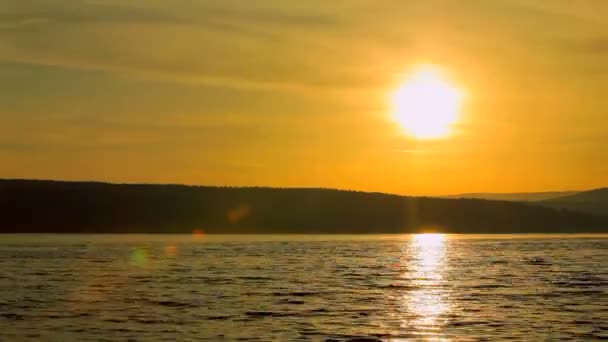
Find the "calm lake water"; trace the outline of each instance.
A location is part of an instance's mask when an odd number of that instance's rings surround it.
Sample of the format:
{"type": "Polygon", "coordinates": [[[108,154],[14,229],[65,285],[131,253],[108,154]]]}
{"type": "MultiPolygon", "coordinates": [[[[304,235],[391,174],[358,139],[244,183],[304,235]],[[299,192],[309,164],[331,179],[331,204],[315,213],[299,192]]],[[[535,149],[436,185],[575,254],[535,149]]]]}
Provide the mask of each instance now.
{"type": "Polygon", "coordinates": [[[323,236],[208,236],[197,234],[191,236],[179,235],[0,235],[0,341],[75,341],[172,340],[344,341],[357,337],[374,337],[384,341],[435,340],[583,340],[608,338],[608,236],[542,235],[463,236],[459,235],[323,236]]]}

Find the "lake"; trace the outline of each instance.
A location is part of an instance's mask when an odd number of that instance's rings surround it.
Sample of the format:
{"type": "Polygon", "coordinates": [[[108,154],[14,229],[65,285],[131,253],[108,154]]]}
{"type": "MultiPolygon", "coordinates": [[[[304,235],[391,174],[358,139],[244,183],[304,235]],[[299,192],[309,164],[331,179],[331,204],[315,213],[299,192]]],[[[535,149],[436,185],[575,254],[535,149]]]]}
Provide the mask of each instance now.
{"type": "Polygon", "coordinates": [[[264,341],[346,341],[358,337],[376,338],[383,341],[437,340],[582,340],[608,338],[608,235],[281,235],[196,235],[0,235],[0,341],[188,341],[226,341],[241,340],[264,341]]]}

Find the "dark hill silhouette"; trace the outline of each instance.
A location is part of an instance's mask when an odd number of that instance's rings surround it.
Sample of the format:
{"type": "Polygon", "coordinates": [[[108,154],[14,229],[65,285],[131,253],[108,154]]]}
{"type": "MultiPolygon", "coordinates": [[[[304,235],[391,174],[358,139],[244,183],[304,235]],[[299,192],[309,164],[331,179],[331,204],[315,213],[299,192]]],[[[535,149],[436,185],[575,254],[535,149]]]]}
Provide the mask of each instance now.
{"type": "Polygon", "coordinates": [[[0,180],[0,232],[61,233],[188,233],[194,230],[202,230],[208,233],[398,233],[426,231],[430,227],[442,232],[463,233],[580,232],[608,232],[608,218],[563,210],[557,210],[524,203],[470,199],[444,199],[321,189],[301,189],[202,187],[177,185],[109,184],[105,183],[16,180],[0,180]]]}
{"type": "Polygon", "coordinates": [[[541,204],[547,206],[555,208],[560,208],[594,214],[604,215],[608,215],[608,188],[602,188],[578,193],[573,195],[555,198],[541,202],[541,204]]]}
{"type": "Polygon", "coordinates": [[[576,194],[580,191],[562,191],[558,192],[532,192],[510,193],[468,193],[446,196],[442,196],[442,198],[462,198],[475,199],[498,200],[508,201],[527,202],[534,202],[547,200],[576,194]]]}

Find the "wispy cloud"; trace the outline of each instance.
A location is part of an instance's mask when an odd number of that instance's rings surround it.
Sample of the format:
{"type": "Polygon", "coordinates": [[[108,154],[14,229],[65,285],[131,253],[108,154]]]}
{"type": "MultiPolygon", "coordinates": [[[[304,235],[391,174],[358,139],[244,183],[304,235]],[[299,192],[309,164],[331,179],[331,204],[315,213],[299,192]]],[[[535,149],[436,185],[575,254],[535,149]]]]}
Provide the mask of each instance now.
{"type": "MultiPolygon", "coordinates": [[[[502,40],[520,26],[513,40],[522,50],[530,46],[520,39],[523,34],[529,35],[541,18],[594,18],[595,13],[588,8],[579,8],[570,15],[561,1],[536,3],[516,1],[507,3],[473,2],[467,6],[458,1],[406,2],[390,0],[378,1],[339,1],[328,3],[324,1],[290,2],[268,0],[252,2],[232,1],[116,1],[77,1],[35,0],[24,2],[0,0],[0,60],[62,67],[101,70],[127,76],[226,88],[307,94],[357,89],[369,89],[385,86],[391,74],[406,63],[412,51],[420,50],[441,55],[444,50],[471,50],[470,54],[491,53],[484,42],[499,34],[502,40]],[[514,25],[505,13],[522,16],[524,25],[514,25]],[[483,19],[487,14],[492,20],[483,19]]],[[[600,52],[606,47],[602,40],[589,43],[588,49],[600,52]]],[[[537,44],[533,37],[528,44],[537,44]]]]}
{"type": "Polygon", "coordinates": [[[572,45],[575,49],[581,52],[593,54],[608,54],[608,35],[603,36],[599,36],[579,41],[572,45]]]}
{"type": "Polygon", "coordinates": [[[289,6],[243,6],[237,3],[199,2],[183,1],[181,7],[176,5],[166,9],[153,3],[95,2],[85,1],[73,2],[66,6],[63,2],[38,0],[26,3],[8,3],[0,11],[0,60],[78,68],[89,68],[196,84],[278,91],[301,92],[346,84],[353,79],[336,64],[330,78],[315,70],[315,63],[324,53],[314,51],[321,46],[309,38],[321,29],[326,33],[338,24],[335,18],[319,11],[305,10],[289,10],[289,6]]]}

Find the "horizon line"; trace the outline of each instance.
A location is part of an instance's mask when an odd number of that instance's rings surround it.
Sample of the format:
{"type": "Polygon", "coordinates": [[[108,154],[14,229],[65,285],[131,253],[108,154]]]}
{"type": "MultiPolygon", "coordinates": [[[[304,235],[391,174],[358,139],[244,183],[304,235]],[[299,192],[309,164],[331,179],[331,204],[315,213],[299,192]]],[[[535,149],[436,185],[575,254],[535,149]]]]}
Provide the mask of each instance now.
{"type": "Polygon", "coordinates": [[[137,181],[133,182],[83,179],[79,180],[54,179],[50,178],[4,178],[0,177],[0,181],[30,181],[53,182],[76,183],[93,183],[115,185],[146,185],[169,186],[199,187],[222,188],[245,188],[290,189],[332,190],[337,191],[391,195],[409,197],[425,197],[454,199],[458,196],[489,195],[514,195],[537,194],[562,193],[578,193],[603,189],[608,188],[608,186],[604,186],[583,190],[554,190],[532,191],[497,192],[487,191],[463,192],[451,194],[437,195],[421,194],[415,195],[390,192],[330,187],[316,186],[282,186],[260,185],[222,185],[202,184],[162,182],[155,182],[137,181]]]}

